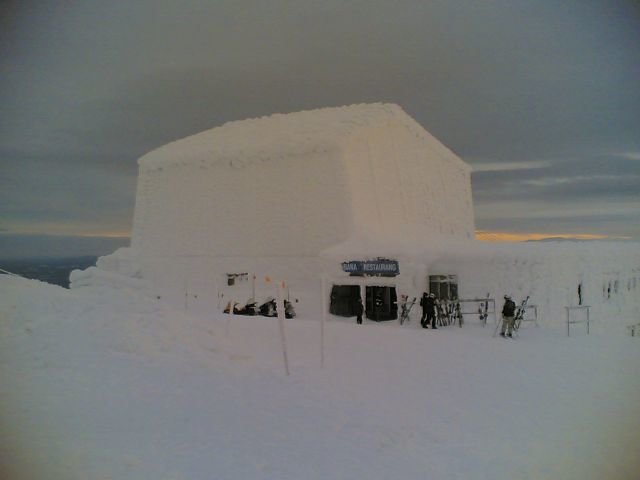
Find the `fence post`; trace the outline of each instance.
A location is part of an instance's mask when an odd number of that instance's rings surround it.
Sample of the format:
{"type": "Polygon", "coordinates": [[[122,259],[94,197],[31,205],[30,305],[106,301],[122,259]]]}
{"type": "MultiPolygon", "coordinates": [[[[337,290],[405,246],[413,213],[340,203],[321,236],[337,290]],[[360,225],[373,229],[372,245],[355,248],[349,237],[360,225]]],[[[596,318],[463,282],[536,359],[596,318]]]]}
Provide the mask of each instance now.
{"type": "Polygon", "coordinates": [[[567,332],[570,337],[570,325],[573,323],[587,323],[587,334],[591,333],[590,332],[590,306],[565,306],[567,314],[567,332]],[[570,318],[570,310],[586,310],[586,320],[577,320],[572,322],[570,318]]]}

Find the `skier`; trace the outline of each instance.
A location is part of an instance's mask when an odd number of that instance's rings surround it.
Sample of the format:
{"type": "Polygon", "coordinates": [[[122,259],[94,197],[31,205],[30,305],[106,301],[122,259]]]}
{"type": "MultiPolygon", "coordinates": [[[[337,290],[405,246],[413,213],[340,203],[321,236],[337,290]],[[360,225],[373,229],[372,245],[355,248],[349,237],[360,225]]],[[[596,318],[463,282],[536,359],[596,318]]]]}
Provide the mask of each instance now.
{"type": "Polygon", "coordinates": [[[363,307],[362,300],[359,296],[356,302],[355,308],[355,312],[357,317],[357,324],[362,324],[362,317],[364,309],[363,307]]]}
{"type": "Polygon", "coordinates": [[[510,295],[505,295],[503,300],[505,300],[502,311],[502,317],[503,321],[500,335],[505,338],[505,331],[507,336],[511,338],[512,336],[513,327],[515,314],[515,310],[516,306],[512,299],[510,295]]]}

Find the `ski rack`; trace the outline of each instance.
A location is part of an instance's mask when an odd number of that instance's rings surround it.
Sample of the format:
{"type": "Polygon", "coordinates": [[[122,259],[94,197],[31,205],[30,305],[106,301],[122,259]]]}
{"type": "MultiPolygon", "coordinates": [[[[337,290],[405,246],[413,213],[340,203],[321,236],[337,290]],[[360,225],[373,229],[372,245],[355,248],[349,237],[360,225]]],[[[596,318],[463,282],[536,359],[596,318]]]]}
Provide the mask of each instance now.
{"type": "Polygon", "coordinates": [[[590,306],[564,306],[567,314],[567,332],[570,337],[570,325],[578,323],[586,323],[587,327],[586,331],[589,335],[590,325],[590,306]],[[586,310],[586,320],[571,320],[570,312],[574,310],[586,310]]]}
{"type": "Polygon", "coordinates": [[[640,323],[635,323],[637,324],[628,325],[627,328],[630,332],[630,335],[633,337],[637,336],[636,335],[636,331],[640,331],[640,323]]]}
{"type": "MultiPolygon", "coordinates": [[[[481,304],[487,302],[491,304],[492,308],[487,311],[487,314],[492,314],[494,319],[494,323],[498,322],[495,305],[495,298],[490,298],[485,297],[483,298],[461,299],[456,300],[460,303],[476,303],[481,304]]],[[[478,311],[477,309],[473,311],[461,311],[461,315],[469,315],[471,314],[478,315],[478,311]]]]}

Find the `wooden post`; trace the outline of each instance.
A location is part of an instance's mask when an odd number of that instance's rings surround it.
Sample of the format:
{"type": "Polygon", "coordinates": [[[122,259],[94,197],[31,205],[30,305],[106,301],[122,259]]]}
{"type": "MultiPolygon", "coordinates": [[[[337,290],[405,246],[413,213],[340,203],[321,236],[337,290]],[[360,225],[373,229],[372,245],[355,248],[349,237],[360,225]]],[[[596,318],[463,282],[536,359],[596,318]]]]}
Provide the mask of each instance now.
{"type": "Polygon", "coordinates": [[[326,299],[327,301],[326,292],[326,278],[323,276],[321,280],[321,291],[322,313],[320,325],[320,346],[321,364],[321,368],[324,368],[324,335],[326,316],[326,299]]]}
{"type": "Polygon", "coordinates": [[[286,339],[284,327],[284,318],[285,318],[283,301],[282,290],[279,283],[277,287],[277,312],[278,322],[280,334],[281,343],[283,354],[284,365],[286,376],[290,375],[287,352],[286,339]]]}
{"type": "Polygon", "coordinates": [[[252,299],[255,303],[257,301],[255,295],[255,281],[256,277],[255,273],[252,273],[252,299]]]}
{"type": "Polygon", "coordinates": [[[230,298],[229,305],[230,306],[229,311],[229,316],[225,325],[225,337],[228,337],[229,335],[230,326],[231,320],[234,315],[234,301],[232,297],[228,297],[230,298]]]}

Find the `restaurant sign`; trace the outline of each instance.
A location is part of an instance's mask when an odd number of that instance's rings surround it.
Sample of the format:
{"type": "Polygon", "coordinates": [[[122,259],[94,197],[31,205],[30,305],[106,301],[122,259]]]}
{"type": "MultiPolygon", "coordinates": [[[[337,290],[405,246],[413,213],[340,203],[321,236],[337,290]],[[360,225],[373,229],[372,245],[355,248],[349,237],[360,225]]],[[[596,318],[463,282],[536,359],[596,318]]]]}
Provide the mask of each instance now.
{"type": "Polygon", "coordinates": [[[399,266],[398,261],[386,259],[378,259],[376,260],[342,262],[342,270],[352,276],[363,276],[367,275],[372,276],[395,276],[399,274],[399,266]]]}

